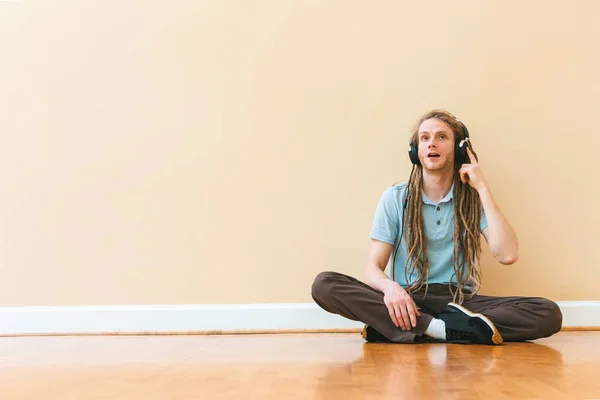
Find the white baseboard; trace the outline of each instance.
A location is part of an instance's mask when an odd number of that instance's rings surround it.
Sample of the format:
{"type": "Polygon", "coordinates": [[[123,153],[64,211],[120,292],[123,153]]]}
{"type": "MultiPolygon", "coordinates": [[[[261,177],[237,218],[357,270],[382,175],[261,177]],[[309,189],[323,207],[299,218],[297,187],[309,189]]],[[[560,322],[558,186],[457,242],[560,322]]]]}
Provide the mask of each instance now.
{"type": "MultiPolygon", "coordinates": [[[[206,333],[290,331],[332,331],[360,329],[362,324],[324,311],[312,303],[292,304],[213,305],[133,306],[29,307],[0,307],[0,335],[63,334],[81,334],[206,333]]],[[[563,313],[563,327],[600,327],[600,301],[557,302],[563,313]]]]}
{"type": "Polygon", "coordinates": [[[559,301],[558,304],[563,314],[563,327],[577,327],[592,328],[596,327],[600,328],[600,301],[559,301]]]}

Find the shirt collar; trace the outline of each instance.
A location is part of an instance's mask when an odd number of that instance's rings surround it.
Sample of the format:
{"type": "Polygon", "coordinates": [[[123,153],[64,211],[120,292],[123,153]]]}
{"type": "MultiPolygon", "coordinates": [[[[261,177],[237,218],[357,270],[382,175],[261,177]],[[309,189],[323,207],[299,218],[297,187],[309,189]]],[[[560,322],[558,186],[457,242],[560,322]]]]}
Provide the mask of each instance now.
{"type": "MultiPolygon", "coordinates": [[[[454,183],[453,183],[449,191],[445,196],[439,203],[444,203],[453,200],[453,195],[454,183]]],[[[422,192],[422,199],[423,203],[432,205],[436,205],[436,203],[435,203],[428,198],[424,192],[423,190],[422,192]]]]}

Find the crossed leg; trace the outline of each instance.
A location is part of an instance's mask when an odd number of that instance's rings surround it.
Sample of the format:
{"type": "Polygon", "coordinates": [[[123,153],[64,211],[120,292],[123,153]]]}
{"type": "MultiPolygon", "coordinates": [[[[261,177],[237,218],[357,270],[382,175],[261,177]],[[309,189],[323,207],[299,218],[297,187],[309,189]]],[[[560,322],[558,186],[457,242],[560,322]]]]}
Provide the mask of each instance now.
{"type": "MultiPolygon", "coordinates": [[[[446,285],[431,285],[426,296],[423,292],[413,293],[413,299],[420,308],[421,316],[417,318],[417,326],[409,331],[404,331],[393,324],[383,299],[383,293],[350,276],[335,272],[322,272],[316,277],[312,286],[312,296],[315,302],[326,311],[343,316],[349,319],[365,323],[393,342],[404,343],[420,342],[424,333],[433,317],[437,316],[452,299],[446,285]]],[[[500,297],[476,295],[472,298],[466,296],[463,306],[474,312],[483,314],[493,322],[505,341],[519,341],[532,340],[553,335],[560,330],[562,323],[562,315],[558,306],[552,301],[537,297],[500,297]]]]}
{"type": "Polygon", "coordinates": [[[471,300],[466,296],[463,306],[472,311],[483,314],[493,322],[505,341],[525,341],[548,337],[558,332],[562,326],[562,313],[556,302],[540,297],[500,297],[480,295],[475,295],[471,300]]]}
{"type": "Polygon", "coordinates": [[[410,331],[405,331],[393,324],[383,299],[383,294],[360,281],[350,276],[334,272],[322,272],[316,278],[312,286],[312,296],[315,302],[326,311],[342,316],[355,321],[360,321],[372,327],[391,341],[401,343],[413,343],[421,337],[431,321],[432,316],[421,311],[421,316],[417,318],[417,326],[410,331]]]}

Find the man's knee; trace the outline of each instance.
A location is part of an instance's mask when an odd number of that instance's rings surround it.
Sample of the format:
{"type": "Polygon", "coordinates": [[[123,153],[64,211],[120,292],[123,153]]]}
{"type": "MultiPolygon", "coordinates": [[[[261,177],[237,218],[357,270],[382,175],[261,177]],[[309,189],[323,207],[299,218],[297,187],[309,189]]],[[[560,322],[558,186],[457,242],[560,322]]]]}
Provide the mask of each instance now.
{"type": "Polygon", "coordinates": [[[336,281],[336,277],[337,273],[329,271],[325,271],[318,274],[315,279],[312,285],[312,296],[314,300],[324,299],[330,296],[332,291],[332,288],[336,281]]]}
{"type": "Polygon", "coordinates": [[[554,302],[550,300],[544,298],[540,298],[539,300],[542,311],[542,321],[544,329],[543,336],[547,337],[552,335],[560,331],[562,327],[563,316],[559,306],[554,302]]]}

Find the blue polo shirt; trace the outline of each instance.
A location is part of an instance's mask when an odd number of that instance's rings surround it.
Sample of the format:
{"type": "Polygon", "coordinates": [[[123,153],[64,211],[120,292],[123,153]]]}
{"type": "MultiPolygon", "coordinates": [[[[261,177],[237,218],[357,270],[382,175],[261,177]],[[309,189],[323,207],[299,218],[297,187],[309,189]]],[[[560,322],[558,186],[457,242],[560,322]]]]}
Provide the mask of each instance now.
{"type": "MultiPolygon", "coordinates": [[[[453,283],[456,283],[456,277],[452,277],[454,270],[453,264],[454,246],[453,234],[454,230],[454,214],[453,185],[450,190],[440,202],[436,204],[427,197],[424,192],[420,193],[422,200],[422,212],[427,243],[427,251],[430,267],[429,284],[436,283],[448,284],[452,278],[453,283]]],[[[405,183],[400,185],[387,188],[381,196],[376,210],[370,237],[394,245],[394,252],[397,248],[399,237],[399,231],[402,219],[404,193],[407,185],[405,183]]],[[[402,246],[397,250],[394,265],[394,279],[403,287],[407,286],[404,269],[406,264],[406,234],[402,239],[402,246]]],[[[480,232],[487,226],[487,220],[482,208],[482,215],[480,225],[480,232]]],[[[415,272],[408,280],[412,282],[416,281],[417,276],[415,272]]],[[[404,226],[405,233],[408,227],[404,226]]],[[[409,196],[414,195],[409,192],[409,196]]]]}

